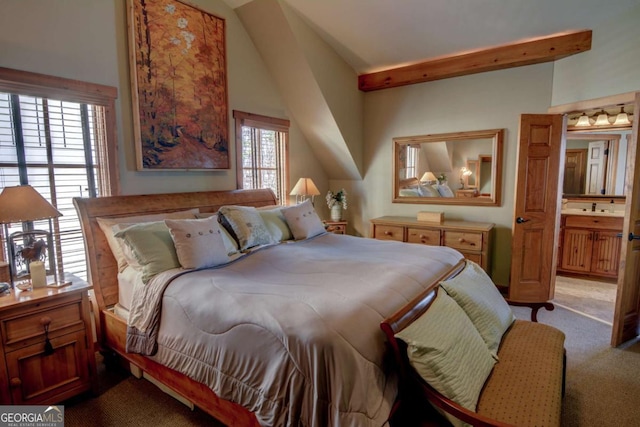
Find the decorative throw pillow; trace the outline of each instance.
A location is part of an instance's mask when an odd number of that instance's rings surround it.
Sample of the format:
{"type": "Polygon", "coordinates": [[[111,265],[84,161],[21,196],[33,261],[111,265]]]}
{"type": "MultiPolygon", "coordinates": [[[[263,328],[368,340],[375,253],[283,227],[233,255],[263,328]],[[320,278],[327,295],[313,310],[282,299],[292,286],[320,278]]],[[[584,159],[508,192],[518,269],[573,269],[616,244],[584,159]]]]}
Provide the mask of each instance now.
{"type": "Polygon", "coordinates": [[[467,266],[455,278],[439,283],[442,287],[458,304],[466,313],[469,317],[486,343],[493,356],[497,359],[497,353],[503,335],[515,319],[513,312],[488,275],[479,265],[467,259],[467,266]]]}
{"type": "Polygon", "coordinates": [[[451,188],[445,183],[441,184],[438,184],[436,187],[439,194],[443,197],[454,197],[453,190],[452,192],[451,188]]]}
{"type": "Polygon", "coordinates": [[[286,220],[296,240],[303,240],[326,232],[323,224],[316,212],[310,200],[307,200],[302,203],[291,207],[283,208],[282,213],[286,220]]]}
{"type": "MultiPolygon", "coordinates": [[[[225,227],[218,223],[219,227],[225,247],[229,256],[238,253],[238,248],[237,243],[234,238],[230,233],[225,227]]],[[[217,222],[218,212],[209,212],[207,213],[200,213],[196,214],[196,218],[201,219],[215,217],[217,222]]]]}
{"type": "Polygon", "coordinates": [[[142,281],[146,284],[154,276],[164,271],[174,268],[180,267],[180,263],[178,259],[173,241],[168,227],[161,221],[136,224],[116,233],[115,237],[121,239],[131,250],[138,263],[141,267],[142,275],[142,281]]]}
{"type": "Polygon", "coordinates": [[[114,225],[124,223],[133,224],[156,221],[161,221],[165,219],[185,219],[194,218],[199,211],[198,207],[190,210],[166,213],[108,218],[97,217],[96,219],[106,238],[118,266],[118,271],[121,272],[127,267],[127,261],[122,251],[120,242],[115,238],[114,233],[118,231],[113,230],[114,225]]]}
{"type": "Polygon", "coordinates": [[[235,236],[240,252],[255,246],[259,245],[275,243],[262,218],[255,207],[237,206],[224,206],[219,209],[219,220],[222,225],[228,227],[229,231],[235,236]]]}
{"type": "Polygon", "coordinates": [[[293,238],[291,231],[283,214],[282,213],[282,206],[267,206],[265,207],[257,208],[258,212],[262,218],[267,228],[275,241],[282,241],[289,240],[293,238]]]}
{"type": "Polygon", "coordinates": [[[425,184],[426,185],[421,185],[418,187],[418,191],[421,197],[440,197],[440,195],[437,190],[432,187],[431,185],[425,184]]]}
{"type": "Polygon", "coordinates": [[[229,262],[229,257],[223,241],[222,233],[219,225],[215,217],[204,219],[180,220],[166,220],[164,221],[170,232],[180,264],[183,268],[192,269],[211,267],[223,264],[229,262]]]}
{"type": "MultiPolygon", "coordinates": [[[[477,402],[481,391],[496,362],[488,350],[482,338],[468,317],[452,298],[440,290],[432,304],[426,312],[407,327],[395,335],[408,344],[407,353],[410,363],[425,381],[445,396],[472,411],[476,411],[477,402]]],[[[456,423],[457,419],[450,418],[451,423],[456,423]]]]}

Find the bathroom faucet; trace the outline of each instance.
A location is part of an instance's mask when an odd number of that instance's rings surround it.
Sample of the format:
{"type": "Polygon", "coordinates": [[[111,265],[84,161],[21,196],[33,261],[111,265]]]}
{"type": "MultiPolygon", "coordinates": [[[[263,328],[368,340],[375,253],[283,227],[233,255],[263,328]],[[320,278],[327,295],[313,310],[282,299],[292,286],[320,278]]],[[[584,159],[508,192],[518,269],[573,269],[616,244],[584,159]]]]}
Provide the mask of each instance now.
{"type": "Polygon", "coordinates": [[[594,212],[596,211],[596,204],[597,206],[596,202],[593,202],[591,207],[591,211],[594,212]]]}

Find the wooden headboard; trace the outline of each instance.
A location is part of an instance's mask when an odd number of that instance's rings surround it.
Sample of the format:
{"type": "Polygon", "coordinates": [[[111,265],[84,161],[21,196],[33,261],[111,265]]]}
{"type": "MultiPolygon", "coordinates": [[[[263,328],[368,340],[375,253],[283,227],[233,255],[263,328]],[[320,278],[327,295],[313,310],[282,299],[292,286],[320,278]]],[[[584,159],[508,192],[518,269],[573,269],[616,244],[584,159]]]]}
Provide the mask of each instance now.
{"type": "Polygon", "coordinates": [[[241,205],[258,207],[277,204],[276,198],[273,192],[267,188],[259,190],[242,190],[140,195],[132,195],[91,198],[73,198],[74,204],[78,213],[83,233],[89,281],[92,285],[95,293],[95,299],[100,311],[116,304],[118,300],[117,264],[105,237],[97,222],[96,217],[121,217],[179,211],[187,209],[199,208],[201,212],[215,212],[223,205],[241,205]]]}

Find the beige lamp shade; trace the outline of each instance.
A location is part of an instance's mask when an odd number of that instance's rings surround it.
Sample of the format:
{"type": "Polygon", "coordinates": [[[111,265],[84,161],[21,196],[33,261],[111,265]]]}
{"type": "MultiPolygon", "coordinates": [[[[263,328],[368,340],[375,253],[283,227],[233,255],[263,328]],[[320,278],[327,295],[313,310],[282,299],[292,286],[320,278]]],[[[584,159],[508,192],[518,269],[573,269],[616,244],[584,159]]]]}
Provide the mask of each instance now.
{"type": "Polygon", "coordinates": [[[579,127],[586,126],[591,126],[591,123],[589,118],[584,112],[579,118],[575,126],[579,127]]]}
{"type": "Polygon", "coordinates": [[[608,115],[603,109],[602,111],[598,113],[596,121],[593,125],[599,126],[603,126],[610,125],[608,115]]]}
{"type": "Polygon", "coordinates": [[[420,180],[422,182],[436,181],[437,179],[435,175],[431,172],[430,173],[429,171],[424,173],[420,180]]]}
{"type": "Polygon", "coordinates": [[[320,195],[320,193],[313,181],[309,178],[300,178],[290,193],[290,195],[295,196],[311,196],[320,195]]]}
{"type": "Polygon", "coordinates": [[[16,222],[33,221],[43,219],[48,219],[62,216],[62,214],[55,208],[30,185],[20,185],[22,186],[5,187],[0,195],[0,223],[6,224],[16,222]]]}

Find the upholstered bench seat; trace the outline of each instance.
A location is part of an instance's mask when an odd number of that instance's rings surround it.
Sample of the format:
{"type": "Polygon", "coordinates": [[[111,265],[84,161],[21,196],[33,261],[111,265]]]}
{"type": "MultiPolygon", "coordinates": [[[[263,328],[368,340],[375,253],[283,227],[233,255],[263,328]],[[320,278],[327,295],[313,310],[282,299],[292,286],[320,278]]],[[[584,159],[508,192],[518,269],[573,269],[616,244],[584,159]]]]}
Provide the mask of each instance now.
{"type": "Polygon", "coordinates": [[[548,325],[520,320],[516,320],[504,336],[498,352],[499,360],[485,384],[478,403],[477,412],[487,417],[519,427],[532,426],[560,426],[563,384],[563,358],[557,356],[564,354],[564,333],[548,325]]]}

